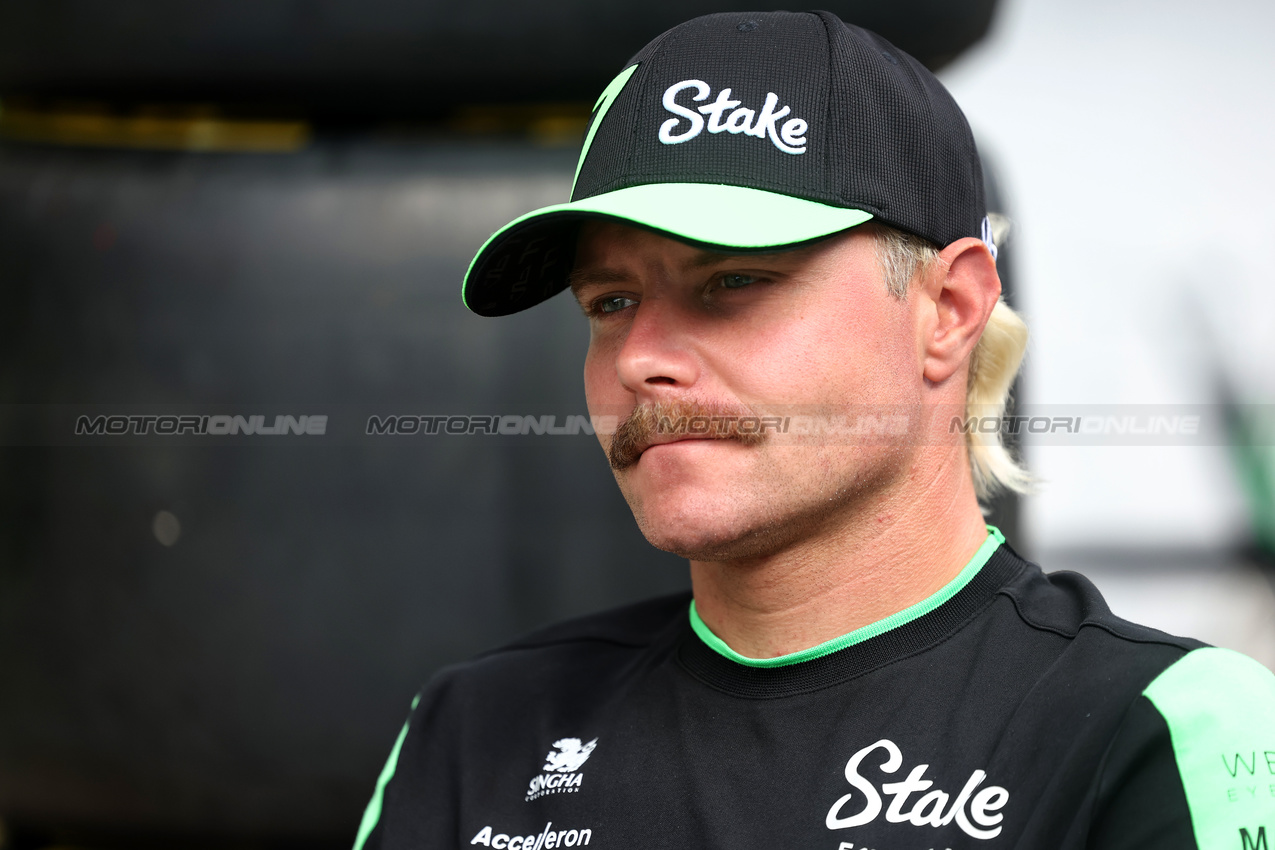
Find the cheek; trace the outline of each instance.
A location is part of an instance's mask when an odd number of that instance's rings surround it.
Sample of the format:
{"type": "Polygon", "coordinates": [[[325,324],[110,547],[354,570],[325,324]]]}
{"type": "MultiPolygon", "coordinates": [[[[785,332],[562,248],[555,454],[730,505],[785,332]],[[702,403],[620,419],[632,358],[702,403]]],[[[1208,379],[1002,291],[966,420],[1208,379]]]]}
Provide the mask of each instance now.
{"type": "Polygon", "coordinates": [[[747,382],[757,381],[756,389],[782,390],[785,395],[794,395],[793,404],[814,401],[845,386],[857,384],[872,358],[863,333],[845,321],[815,321],[809,315],[798,315],[783,324],[760,329],[748,337],[744,346],[733,351],[733,363],[747,365],[746,370],[734,370],[747,382]]]}
{"type": "Polygon", "coordinates": [[[618,404],[613,387],[618,387],[613,361],[608,361],[596,354],[593,341],[585,358],[583,373],[586,407],[596,430],[596,438],[604,450],[608,452],[613,432],[625,415],[618,404]],[[615,416],[615,420],[609,420],[609,416],[615,416]]]}
{"type": "Polygon", "coordinates": [[[884,312],[853,312],[846,310],[817,321],[808,315],[795,316],[789,323],[757,330],[746,347],[734,352],[736,364],[748,364],[747,370],[730,369],[741,377],[740,388],[745,395],[794,404],[825,403],[841,397],[848,403],[862,402],[870,398],[893,399],[897,387],[908,382],[915,351],[912,338],[897,316],[884,312]]]}
{"type": "Polygon", "coordinates": [[[586,401],[591,413],[596,414],[601,413],[600,407],[617,402],[617,392],[622,392],[616,370],[614,352],[608,350],[607,344],[594,336],[591,340],[584,362],[583,376],[586,401]]]}

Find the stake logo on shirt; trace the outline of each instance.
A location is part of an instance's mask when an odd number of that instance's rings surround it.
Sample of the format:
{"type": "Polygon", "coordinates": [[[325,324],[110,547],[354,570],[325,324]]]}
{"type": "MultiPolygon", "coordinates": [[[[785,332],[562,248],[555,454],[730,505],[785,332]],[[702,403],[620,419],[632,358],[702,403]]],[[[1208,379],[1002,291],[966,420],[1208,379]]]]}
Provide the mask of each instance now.
{"type": "Polygon", "coordinates": [[[846,779],[856,791],[844,795],[833,804],[826,816],[825,825],[832,830],[862,826],[876,820],[883,808],[882,792],[892,798],[885,815],[887,821],[893,823],[910,823],[915,826],[943,827],[955,821],[960,829],[973,838],[987,840],[999,835],[1004,815],[999,811],[1009,802],[1009,791],[999,786],[979,787],[988,776],[984,770],[975,770],[954,798],[942,789],[928,790],[936,783],[923,777],[929,768],[928,764],[916,765],[904,780],[882,784],[879,790],[860,770],[866,757],[878,749],[886,750],[887,758],[877,768],[881,773],[895,774],[904,763],[900,747],[888,739],[883,739],[856,752],[848,761],[845,768],[846,779]],[[912,794],[927,792],[913,800],[912,794]],[[907,810],[903,809],[910,801],[913,805],[907,810]]]}
{"type": "Polygon", "coordinates": [[[578,771],[595,749],[598,739],[584,743],[578,738],[564,738],[554,742],[553,749],[546,756],[545,763],[542,768],[544,772],[531,780],[525,800],[530,801],[549,794],[578,792],[584,776],[578,771]]]}

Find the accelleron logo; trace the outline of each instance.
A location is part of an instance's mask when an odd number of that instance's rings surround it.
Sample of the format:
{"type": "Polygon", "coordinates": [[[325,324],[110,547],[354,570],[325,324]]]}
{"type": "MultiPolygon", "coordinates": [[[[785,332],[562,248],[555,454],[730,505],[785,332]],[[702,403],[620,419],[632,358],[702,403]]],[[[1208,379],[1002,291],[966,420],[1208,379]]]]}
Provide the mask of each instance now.
{"type": "Polygon", "coordinates": [[[549,794],[578,792],[582,784],[583,778],[580,768],[589,757],[597,745],[597,737],[585,744],[578,738],[564,738],[554,742],[553,749],[546,756],[546,761],[541,770],[545,772],[531,779],[525,799],[528,802],[549,794]]]}

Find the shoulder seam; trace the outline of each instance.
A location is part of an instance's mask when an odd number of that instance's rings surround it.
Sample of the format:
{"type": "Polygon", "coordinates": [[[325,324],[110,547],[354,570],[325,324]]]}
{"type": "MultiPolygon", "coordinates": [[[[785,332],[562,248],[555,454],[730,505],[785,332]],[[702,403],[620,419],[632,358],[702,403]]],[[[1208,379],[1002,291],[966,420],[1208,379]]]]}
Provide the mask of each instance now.
{"type": "Polygon", "coordinates": [[[1075,639],[1083,628],[1098,628],[1117,638],[1133,643],[1168,646],[1182,650],[1184,654],[1200,647],[1190,646],[1195,641],[1166,635],[1162,638],[1141,637],[1130,634],[1117,628],[1115,624],[1104,623],[1088,618],[1080,622],[1074,631],[1065,630],[1037,622],[1027,615],[1015,589],[1002,587],[998,592],[1010,599],[1020,619],[1029,626],[1039,631],[1052,633],[1068,639],[1075,639]]]}

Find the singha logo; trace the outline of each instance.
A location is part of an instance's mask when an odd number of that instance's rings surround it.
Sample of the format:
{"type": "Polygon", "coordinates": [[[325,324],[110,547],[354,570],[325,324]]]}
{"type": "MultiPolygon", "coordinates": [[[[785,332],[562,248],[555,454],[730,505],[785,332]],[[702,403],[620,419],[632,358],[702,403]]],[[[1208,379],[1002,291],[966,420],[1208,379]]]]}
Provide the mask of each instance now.
{"type": "Polygon", "coordinates": [[[582,785],[583,776],[579,771],[596,746],[599,739],[595,738],[586,744],[578,738],[562,738],[553,743],[555,749],[548,752],[541,774],[531,780],[525,798],[528,802],[549,794],[577,793],[582,785]]]}
{"type": "Polygon", "coordinates": [[[546,762],[542,769],[546,771],[567,772],[576,772],[589,757],[596,746],[597,738],[584,745],[579,738],[565,738],[554,742],[553,746],[561,752],[550,751],[546,757],[546,762]]]}

